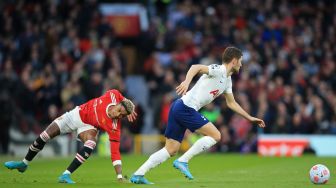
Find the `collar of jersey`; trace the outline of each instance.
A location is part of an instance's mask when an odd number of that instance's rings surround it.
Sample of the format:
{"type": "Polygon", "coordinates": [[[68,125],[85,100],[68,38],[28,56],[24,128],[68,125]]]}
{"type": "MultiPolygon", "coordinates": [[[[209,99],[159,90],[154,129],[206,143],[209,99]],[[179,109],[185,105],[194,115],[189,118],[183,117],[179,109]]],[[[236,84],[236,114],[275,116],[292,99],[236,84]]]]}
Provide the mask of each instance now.
{"type": "Polygon", "coordinates": [[[108,111],[109,107],[114,105],[115,104],[111,103],[107,105],[106,109],[106,113],[107,117],[111,118],[112,119],[108,114],[108,111]]]}
{"type": "Polygon", "coordinates": [[[223,63],[221,66],[224,71],[224,75],[222,75],[223,78],[227,79],[231,76],[227,76],[227,72],[226,67],[223,63]]]}

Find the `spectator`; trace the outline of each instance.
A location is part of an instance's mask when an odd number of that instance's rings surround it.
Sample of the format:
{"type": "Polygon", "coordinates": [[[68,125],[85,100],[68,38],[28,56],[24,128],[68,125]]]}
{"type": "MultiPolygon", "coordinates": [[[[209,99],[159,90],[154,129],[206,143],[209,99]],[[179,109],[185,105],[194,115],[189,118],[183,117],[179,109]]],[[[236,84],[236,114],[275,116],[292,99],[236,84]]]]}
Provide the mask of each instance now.
{"type": "Polygon", "coordinates": [[[0,137],[0,147],[1,145],[0,153],[3,154],[8,154],[8,149],[10,137],[9,136],[9,129],[12,123],[12,118],[14,111],[13,103],[9,95],[10,95],[8,91],[4,90],[1,90],[0,95],[0,104],[1,108],[0,113],[0,124],[1,128],[0,137]]]}
{"type": "MultiPolygon", "coordinates": [[[[165,109],[169,103],[162,98],[174,92],[175,85],[182,80],[190,65],[198,63],[207,64],[220,63],[222,50],[229,45],[239,46],[244,52],[244,67],[248,70],[235,78],[234,92],[242,93],[239,102],[250,109],[251,113],[265,120],[267,127],[265,133],[335,134],[336,100],[336,54],[336,6],[334,1],[267,1],[265,5],[260,1],[246,1],[242,7],[241,1],[231,0],[226,2],[214,1],[198,1],[182,0],[164,4],[151,2],[143,5],[150,9],[149,29],[134,38],[118,38],[108,20],[99,12],[99,1],[25,1],[16,0],[2,2],[0,18],[0,62],[0,85],[9,89],[21,131],[27,133],[35,127],[43,125],[43,113],[55,104],[59,112],[69,109],[85,100],[99,96],[103,91],[113,87],[126,91],[124,80],[131,74],[139,74],[145,78],[150,95],[149,111],[155,112],[151,117],[155,126],[163,132],[165,121],[165,109]],[[137,70],[130,70],[127,55],[123,53],[125,46],[135,48],[137,63],[137,70]]],[[[238,118],[229,113],[225,104],[215,103],[214,109],[220,109],[218,127],[224,135],[229,135],[229,138],[222,141],[223,147],[218,146],[220,152],[238,148],[245,152],[253,151],[256,130],[252,129],[238,118]]],[[[143,112],[145,116],[148,111],[144,107],[143,112]]],[[[130,132],[139,133],[140,128],[130,132]]]]}

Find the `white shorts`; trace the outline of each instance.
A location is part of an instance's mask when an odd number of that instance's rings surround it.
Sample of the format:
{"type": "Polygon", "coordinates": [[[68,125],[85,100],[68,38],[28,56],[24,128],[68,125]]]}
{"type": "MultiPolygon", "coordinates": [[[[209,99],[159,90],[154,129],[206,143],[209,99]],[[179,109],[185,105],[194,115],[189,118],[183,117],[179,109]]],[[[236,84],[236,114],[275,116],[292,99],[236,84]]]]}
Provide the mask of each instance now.
{"type": "Polygon", "coordinates": [[[85,131],[93,129],[96,130],[98,129],[93,126],[88,124],[86,124],[81,120],[79,112],[79,108],[77,105],[77,107],[70,111],[65,113],[61,116],[54,120],[54,122],[58,125],[61,134],[68,133],[75,131],[77,132],[77,135],[85,131]]]}

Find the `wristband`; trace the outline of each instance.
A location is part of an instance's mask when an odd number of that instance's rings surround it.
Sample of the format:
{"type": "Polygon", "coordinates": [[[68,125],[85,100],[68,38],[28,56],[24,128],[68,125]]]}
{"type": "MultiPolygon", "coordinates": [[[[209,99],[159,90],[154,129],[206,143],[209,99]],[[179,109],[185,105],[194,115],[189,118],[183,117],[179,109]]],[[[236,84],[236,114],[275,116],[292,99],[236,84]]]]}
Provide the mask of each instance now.
{"type": "Polygon", "coordinates": [[[117,179],[122,179],[123,178],[122,174],[118,174],[117,177],[117,179]]]}
{"type": "Polygon", "coordinates": [[[122,164],[121,160],[116,160],[114,161],[113,162],[113,166],[119,165],[123,165],[122,164]]]}

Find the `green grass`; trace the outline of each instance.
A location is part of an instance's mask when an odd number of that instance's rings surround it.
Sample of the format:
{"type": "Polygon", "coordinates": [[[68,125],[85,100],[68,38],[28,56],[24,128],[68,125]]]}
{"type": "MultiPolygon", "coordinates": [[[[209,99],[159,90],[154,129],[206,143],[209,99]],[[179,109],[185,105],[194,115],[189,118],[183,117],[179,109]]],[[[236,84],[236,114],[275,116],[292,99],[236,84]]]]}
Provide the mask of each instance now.
{"type": "MultiPolygon", "coordinates": [[[[93,156],[81,167],[72,175],[73,180],[78,182],[74,185],[57,184],[57,178],[64,170],[73,159],[70,158],[37,159],[33,161],[27,171],[22,174],[15,171],[11,171],[2,166],[0,169],[0,184],[2,188],[19,187],[35,188],[71,187],[133,187],[140,188],[144,187],[177,188],[183,187],[194,188],[213,188],[217,187],[234,188],[273,188],[320,187],[320,185],[315,185],[310,182],[308,176],[309,169],[315,164],[320,163],[325,164],[331,172],[331,179],[324,187],[336,187],[336,158],[320,158],[310,155],[294,158],[282,158],[262,157],[255,155],[221,154],[206,154],[195,157],[190,164],[190,168],[196,180],[191,181],[187,180],[177,170],[172,167],[172,163],[175,158],[171,159],[149,172],[146,176],[149,180],[155,183],[155,185],[136,185],[129,183],[118,183],[116,180],[114,170],[109,158],[93,156]]],[[[129,177],[147,158],[147,156],[123,155],[123,166],[124,174],[129,177]]],[[[0,157],[0,163],[10,159],[7,157],[0,157]]]]}

